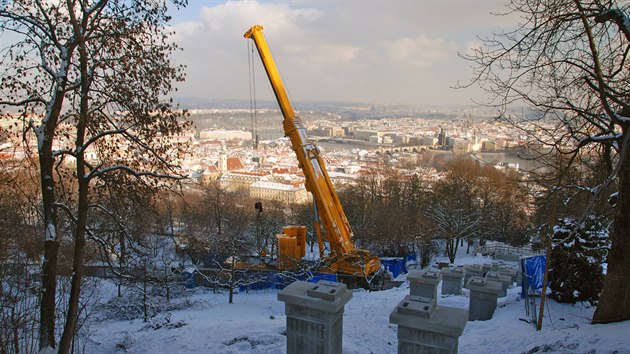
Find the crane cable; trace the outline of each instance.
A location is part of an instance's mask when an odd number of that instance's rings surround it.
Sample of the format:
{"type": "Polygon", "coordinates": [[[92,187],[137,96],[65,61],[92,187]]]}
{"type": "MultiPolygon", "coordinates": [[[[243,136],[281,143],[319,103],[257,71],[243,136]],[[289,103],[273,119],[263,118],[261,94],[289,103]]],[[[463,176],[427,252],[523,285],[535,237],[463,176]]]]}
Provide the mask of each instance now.
{"type": "Polygon", "coordinates": [[[250,110],[252,122],[252,138],[254,142],[254,150],[258,149],[257,127],[256,106],[256,88],[254,64],[254,46],[251,40],[247,41],[248,62],[249,82],[250,110]]]}

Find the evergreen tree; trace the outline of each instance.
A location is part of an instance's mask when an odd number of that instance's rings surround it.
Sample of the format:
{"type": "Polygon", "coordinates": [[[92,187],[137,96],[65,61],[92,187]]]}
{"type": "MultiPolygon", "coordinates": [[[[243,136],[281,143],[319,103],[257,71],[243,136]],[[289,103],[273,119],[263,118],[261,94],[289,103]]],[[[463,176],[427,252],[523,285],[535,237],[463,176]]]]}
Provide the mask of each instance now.
{"type": "Polygon", "coordinates": [[[598,301],[604,276],[603,267],[610,245],[608,223],[606,219],[589,215],[578,226],[578,221],[571,218],[559,219],[554,228],[553,245],[550,260],[550,286],[552,293],[552,297],[560,302],[573,303],[580,301],[588,301],[595,306],[598,301]]]}

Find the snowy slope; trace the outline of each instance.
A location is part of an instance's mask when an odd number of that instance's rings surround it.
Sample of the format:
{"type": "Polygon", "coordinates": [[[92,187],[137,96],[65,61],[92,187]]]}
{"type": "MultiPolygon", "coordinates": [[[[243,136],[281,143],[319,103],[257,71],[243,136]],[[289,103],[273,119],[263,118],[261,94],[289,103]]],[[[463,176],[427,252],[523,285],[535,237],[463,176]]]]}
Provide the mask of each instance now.
{"type": "MultiPolygon", "coordinates": [[[[158,316],[150,322],[168,324],[158,329],[148,328],[141,320],[127,321],[104,320],[90,326],[94,332],[87,347],[88,353],[259,353],[285,353],[286,338],[283,333],[285,329],[284,303],[277,301],[277,291],[269,290],[236,294],[234,304],[228,304],[227,294],[216,294],[211,291],[197,288],[192,290],[189,298],[196,301],[191,308],[171,312],[170,322],[166,323],[164,316],[158,316]]],[[[549,301],[545,313],[542,331],[537,332],[532,324],[526,322],[524,301],[519,300],[520,287],[508,289],[508,296],[499,299],[499,305],[492,320],[468,322],[459,342],[459,353],[630,353],[630,322],[602,325],[591,325],[590,321],[594,308],[580,304],[573,306],[549,301]]],[[[395,353],[397,348],[396,327],[388,322],[389,314],[403,297],[409,293],[409,283],[404,283],[400,288],[377,292],[355,290],[352,298],[345,308],[343,342],[343,352],[350,354],[381,353],[395,353]]],[[[438,306],[467,308],[469,300],[466,289],[463,295],[439,297],[438,306]]],[[[480,263],[487,259],[475,257],[479,259],[463,259],[458,262],[480,263]]]]}

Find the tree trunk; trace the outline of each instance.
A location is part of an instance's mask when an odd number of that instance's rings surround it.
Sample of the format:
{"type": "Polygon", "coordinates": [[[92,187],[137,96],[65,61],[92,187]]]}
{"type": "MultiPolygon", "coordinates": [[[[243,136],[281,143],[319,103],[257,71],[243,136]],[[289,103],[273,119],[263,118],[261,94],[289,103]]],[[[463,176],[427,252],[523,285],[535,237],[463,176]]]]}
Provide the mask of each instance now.
{"type": "MultiPolygon", "coordinates": [[[[39,333],[40,337],[40,350],[48,347],[53,348],[56,346],[55,341],[55,322],[56,302],[57,268],[59,241],[57,235],[57,215],[54,207],[55,199],[55,183],[53,178],[54,158],[52,154],[52,146],[54,127],[50,122],[57,119],[50,118],[41,134],[45,137],[39,149],[41,187],[44,222],[44,258],[42,266],[42,294],[40,308],[40,329],[39,333]]],[[[62,104],[58,98],[55,102],[55,109],[62,104]]]]}
{"type": "Polygon", "coordinates": [[[143,313],[144,317],[143,319],[145,323],[148,322],[148,303],[147,288],[147,284],[148,278],[147,280],[148,275],[147,274],[146,263],[144,266],[143,288],[143,313]]]}
{"type": "MultiPolygon", "coordinates": [[[[79,44],[81,83],[81,90],[79,114],[76,131],[75,146],[77,152],[76,159],[76,168],[78,187],[78,195],[77,216],[74,240],[73,271],[69,301],[64,330],[59,345],[59,354],[69,352],[76,329],[79,313],[79,304],[83,273],[85,247],[86,243],[85,235],[87,231],[89,180],[85,177],[86,171],[84,149],[85,135],[88,119],[90,82],[88,68],[88,55],[84,40],[77,25],[74,25],[75,34],[79,40],[79,44]]],[[[78,23],[71,12],[70,17],[73,23],[78,23]]]]}
{"type": "Polygon", "coordinates": [[[119,261],[119,271],[121,275],[118,278],[118,297],[122,297],[122,283],[124,278],[123,275],[126,270],[126,250],[125,233],[120,230],[119,235],[120,252],[119,261]]]}
{"type": "Polygon", "coordinates": [[[447,253],[447,257],[449,258],[450,263],[454,263],[456,250],[457,250],[457,247],[459,240],[455,238],[452,238],[447,240],[446,249],[447,253]]]}
{"type": "MultiPolygon", "coordinates": [[[[19,320],[15,318],[15,307],[13,307],[11,313],[11,322],[13,325],[13,342],[15,353],[18,354],[20,351],[20,331],[19,320]]],[[[4,345],[3,348],[3,354],[5,354],[4,349],[4,345]]]]}
{"type": "Polygon", "coordinates": [[[55,240],[47,240],[44,244],[44,260],[42,270],[42,288],[43,288],[40,307],[40,350],[48,347],[53,348],[56,346],[55,341],[55,323],[56,301],[56,293],[57,259],[59,243],[55,240]]]}
{"type": "MultiPolygon", "coordinates": [[[[231,266],[229,280],[229,303],[232,304],[233,302],[233,291],[235,283],[236,283],[234,277],[234,272],[236,264],[236,256],[232,256],[231,266]]],[[[234,251],[233,254],[235,253],[234,251]]]]}
{"type": "MultiPolygon", "coordinates": [[[[42,267],[42,294],[40,306],[40,315],[39,342],[40,350],[55,347],[55,326],[57,271],[59,240],[57,233],[57,213],[54,206],[56,201],[55,192],[55,182],[53,176],[55,158],[52,152],[52,146],[61,110],[64,102],[67,76],[63,76],[59,80],[52,97],[41,126],[38,135],[39,142],[38,151],[40,170],[40,177],[44,223],[44,259],[42,267]]],[[[62,56],[62,60],[59,70],[67,72],[68,63],[74,49],[70,47],[66,54],[62,56]]]]}
{"type": "Polygon", "coordinates": [[[76,330],[76,326],[79,314],[79,303],[83,273],[84,253],[86,241],[85,240],[88,201],[87,196],[87,181],[81,181],[79,189],[79,210],[75,235],[74,245],[73,273],[67,314],[63,333],[59,345],[58,353],[68,353],[76,330]]]}
{"type": "Polygon", "coordinates": [[[606,323],[630,320],[630,217],[630,163],[630,151],[624,151],[622,165],[618,178],[619,188],[613,230],[611,236],[611,248],[607,258],[607,273],[604,279],[601,295],[597,307],[593,316],[592,323],[606,323]]]}

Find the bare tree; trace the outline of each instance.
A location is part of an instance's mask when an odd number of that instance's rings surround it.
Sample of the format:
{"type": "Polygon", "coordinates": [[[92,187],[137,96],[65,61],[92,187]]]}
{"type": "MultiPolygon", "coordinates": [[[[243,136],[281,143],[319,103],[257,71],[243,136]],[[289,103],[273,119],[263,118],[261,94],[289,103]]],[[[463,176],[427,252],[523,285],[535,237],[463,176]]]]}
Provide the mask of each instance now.
{"type": "Polygon", "coordinates": [[[461,240],[465,240],[469,241],[477,235],[480,223],[480,218],[479,214],[470,209],[466,208],[450,199],[443,198],[444,194],[435,194],[437,196],[425,210],[426,216],[433,221],[433,225],[431,229],[438,239],[444,239],[446,246],[446,253],[451,263],[455,261],[456,254],[461,240]]]}
{"type": "MultiPolygon", "coordinates": [[[[95,181],[116,173],[128,173],[136,176],[139,183],[149,183],[149,177],[172,177],[176,174],[172,162],[178,153],[167,136],[183,131],[179,118],[184,115],[160,98],[172,90],[171,81],[183,79],[181,68],[170,64],[169,55],[176,47],[167,41],[169,34],[164,30],[168,19],[165,3],[146,0],[123,2],[103,0],[71,0],[60,2],[37,0],[20,0],[0,2],[0,31],[15,33],[16,39],[1,50],[3,83],[0,101],[2,118],[18,115],[21,122],[24,149],[39,162],[43,212],[44,260],[42,271],[43,290],[41,305],[40,348],[55,347],[55,305],[57,254],[62,236],[58,224],[59,210],[71,221],[74,245],[72,286],[64,330],[61,338],[59,352],[68,352],[75,329],[78,313],[88,217],[91,202],[89,195],[95,181]],[[76,181],[76,198],[59,198],[61,176],[59,167],[65,164],[75,165],[70,174],[76,181]],[[35,138],[37,151],[30,151],[30,138],[35,138]]],[[[177,5],[185,1],[173,0],[177,5]]]]}
{"type": "Polygon", "coordinates": [[[590,190],[594,199],[599,198],[607,186],[617,185],[614,199],[616,206],[613,230],[611,234],[612,247],[608,256],[608,267],[602,290],[602,294],[593,318],[593,323],[604,323],[630,319],[630,240],[628,233],[630,225],[630,162],[630,26],[628,2],[591,0],[586,1],[514,0],[509,3],[510,13],[519,17],[522,23],[512,31],[498,33],[483,40],[483,46],[464,56],[474,63],[474,77],[471,84],[478,84],[490,94],[489,104],[501,109],[503,118],[526,132],[543,147],[543,151],[551,154],[560,153],[568,156],[569,167],[599,155],[606,163],[602,165],[606,176],[604,182],[592,186],[575,186],[590,190]],[[510,114],[509,110],[513,105],[524,103],[536,109],[533,115],[510,114]]]}

